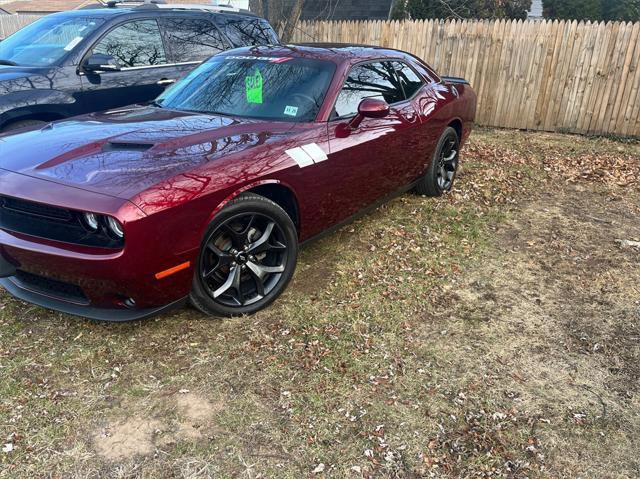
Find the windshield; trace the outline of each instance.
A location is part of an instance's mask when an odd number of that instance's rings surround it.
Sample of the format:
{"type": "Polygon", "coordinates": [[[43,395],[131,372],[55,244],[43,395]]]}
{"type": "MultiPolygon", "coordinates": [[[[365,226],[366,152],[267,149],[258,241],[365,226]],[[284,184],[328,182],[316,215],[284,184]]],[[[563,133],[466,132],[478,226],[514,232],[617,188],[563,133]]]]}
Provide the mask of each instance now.
{"type": "Polygon", "coordinates": [[[329,85],[335,71],[335,65],[331,62],[285,57],[218,56],[198,68],[159,97],[156,103],[165,108],[244,117],[285,121],[314,121],[323,102],[329,85]]]}
{"type": "Polygon", "coordinates": [[[56,64],[63,57],[70,52],[88,35],[104,22],[100,19],[79,17],[62,18],[58,16],[49,16],[41,19],[23,28],[0,43],[0,63],[11,64],[26,66],[48,66],[56,64]]]}

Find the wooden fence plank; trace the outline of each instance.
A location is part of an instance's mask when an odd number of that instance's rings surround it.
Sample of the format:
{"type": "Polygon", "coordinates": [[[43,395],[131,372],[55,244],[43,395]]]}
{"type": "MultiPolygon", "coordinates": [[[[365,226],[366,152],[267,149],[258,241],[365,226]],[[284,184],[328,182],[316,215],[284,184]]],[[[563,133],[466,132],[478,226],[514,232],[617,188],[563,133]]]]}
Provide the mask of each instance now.
{"type": "Polygon", "coordinates": [[[575,132],[580,113],[580,108],[585,94],[588,81],[588,76],[591,65],[590,61],[593,56],[594,48],[595,48],[598,30],[593,28],[589,21],[585,26],[584,33],[585,38],[578,63],[577,79],[574,82],[572,96],[568,107],[565,113],[564,125],[568,131],[575,132]]]}
{"type": "Polygon", "coordinates": [[[628,51],[630,48],[630,37],[633,29],[631,25],[623,23],[621,26],[617,43],[614,49],[614,58],[612,60],[608,83],[609,87],[609,95],[607,103],[604,107],[603,122],[599,125],[600,129],[604,134],[609,133],[613,116],[619,109],[622,93],[623,95],[627,76],[623,76],[623,72],[626,70],[625,65],[630,63],[628,51]]]}
{"type": "Polygon", "coordinates": [[[612,120],[613,124],[610,124],[609,131],[614,132],[619,132],[623,129],[625,121],[625,114],[633,86],[634,80],[633,74],[638,70],[638,60],[640,56],[640,23],[635,23],[630,38],[628,50],[623,73],[622,74],[625,78],[625,84],[620,99],[620,105],[616,107],[616,111],[612,115],[612,120]]]}

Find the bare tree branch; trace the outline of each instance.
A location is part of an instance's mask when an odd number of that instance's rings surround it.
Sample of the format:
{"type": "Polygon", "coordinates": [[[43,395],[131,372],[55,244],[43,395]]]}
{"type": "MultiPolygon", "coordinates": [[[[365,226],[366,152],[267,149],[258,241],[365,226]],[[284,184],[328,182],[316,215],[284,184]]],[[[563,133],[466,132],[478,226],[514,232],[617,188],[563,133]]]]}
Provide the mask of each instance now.
{"type": "Polygon", "coordinates": [[[278,33],[283,43],[291,41],[294,31],[303,11],[305,0],[295,0],[292,6],[290,1],[284,0],[250,0],[249,4],[252,12],[267,18],[273,27],[278,33]]]}

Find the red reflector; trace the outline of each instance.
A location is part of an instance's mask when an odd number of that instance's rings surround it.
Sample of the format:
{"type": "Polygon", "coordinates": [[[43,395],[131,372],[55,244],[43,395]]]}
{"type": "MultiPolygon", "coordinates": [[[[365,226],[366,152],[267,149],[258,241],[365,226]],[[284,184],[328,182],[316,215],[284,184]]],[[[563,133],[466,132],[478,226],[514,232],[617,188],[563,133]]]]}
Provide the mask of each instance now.
{"type": "Polygon", "coordinates": [[[156,279],[162,279],[171,275],[177,272],[181,271],[190,267],[190,262],[185,262],[169,269],[159,272],[155,274],[156,279]]]}

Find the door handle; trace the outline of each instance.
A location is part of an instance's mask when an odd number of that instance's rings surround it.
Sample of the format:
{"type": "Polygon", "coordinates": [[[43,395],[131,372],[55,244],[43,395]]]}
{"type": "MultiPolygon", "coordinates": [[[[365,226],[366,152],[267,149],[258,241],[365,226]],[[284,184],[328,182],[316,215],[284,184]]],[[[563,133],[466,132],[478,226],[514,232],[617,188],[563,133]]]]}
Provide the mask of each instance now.
{"type": "Polygon", "coordinates": [[[162,86],[170,85],[176,82],[176,80],[174,79],[162,79],[158,81],[157,80],[156,84],[162,86]]]}

